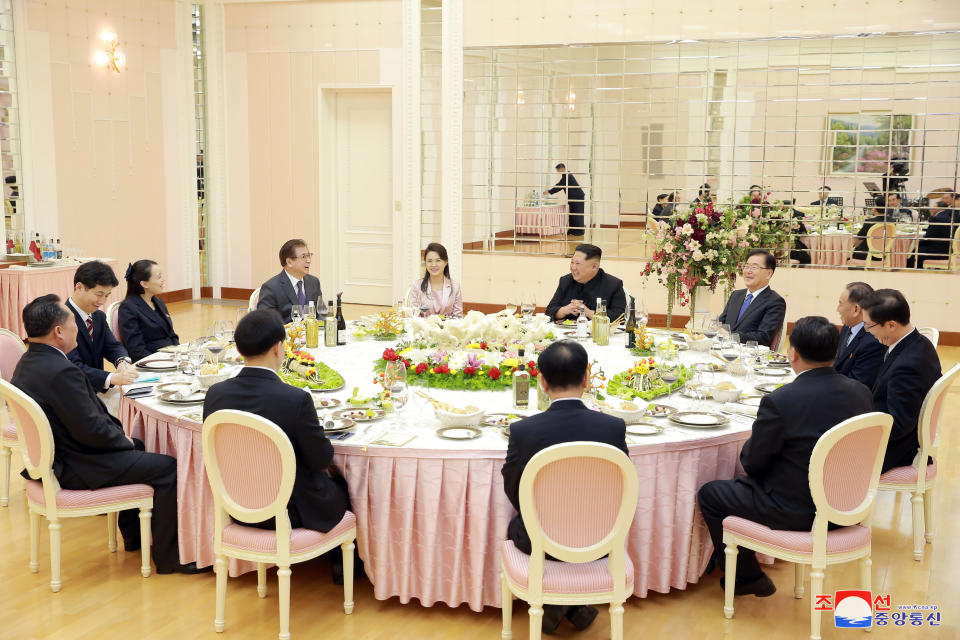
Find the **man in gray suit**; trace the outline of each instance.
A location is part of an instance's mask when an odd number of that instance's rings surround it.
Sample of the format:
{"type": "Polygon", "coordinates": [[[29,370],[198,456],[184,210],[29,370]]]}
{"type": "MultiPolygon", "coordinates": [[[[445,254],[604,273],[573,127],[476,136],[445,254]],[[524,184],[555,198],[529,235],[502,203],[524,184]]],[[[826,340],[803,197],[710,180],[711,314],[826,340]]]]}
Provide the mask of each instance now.
{"type": "Polygon", "coordinates": [[[316,303],[322,296],[321,286],[318,278],[309,274],[312,256],[305,241],[301,239],[291,239],[284,243],[279,252],[279,258],[283,270],[261,286],[257,309],[274,309],[279,313],[285,324],[291,322],[291,308],[293,304],[305,305],[312,301],[316,303]]]}

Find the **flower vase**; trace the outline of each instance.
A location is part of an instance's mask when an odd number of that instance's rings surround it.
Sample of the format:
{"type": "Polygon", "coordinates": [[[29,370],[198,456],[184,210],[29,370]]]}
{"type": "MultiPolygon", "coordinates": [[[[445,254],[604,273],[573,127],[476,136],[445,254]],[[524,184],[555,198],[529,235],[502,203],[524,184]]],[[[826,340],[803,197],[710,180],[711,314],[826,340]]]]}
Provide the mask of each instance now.
{"type": "Polygon", "coordinates": [[[689,291],[690,301],[689,305],[690,317],[687,327],[693,331],[703,331],[703,320],[698,321],[698,315],[709,319],[710,309],[710,298],[711,292],[708,286],[695,286],[689,291]]]}

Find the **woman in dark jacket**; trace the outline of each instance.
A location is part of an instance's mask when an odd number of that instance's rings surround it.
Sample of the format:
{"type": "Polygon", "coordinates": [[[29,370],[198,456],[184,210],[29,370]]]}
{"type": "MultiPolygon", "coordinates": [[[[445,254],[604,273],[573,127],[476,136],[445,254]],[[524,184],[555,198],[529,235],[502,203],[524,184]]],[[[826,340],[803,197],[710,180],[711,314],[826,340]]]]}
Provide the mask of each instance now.
{"type": "Polygon", "coordinates": [[[127,291],[125,300],[119,306],[118,321],[121,339],[131,358],[136,361],[156,352],[162,347],[179,344],[179,339],[173,328],[171,319],[165,303],[157,296],[165,289],[163,275],[158,264],[150,260],[140,260],[128,266],[126,271],[127,291]]]}

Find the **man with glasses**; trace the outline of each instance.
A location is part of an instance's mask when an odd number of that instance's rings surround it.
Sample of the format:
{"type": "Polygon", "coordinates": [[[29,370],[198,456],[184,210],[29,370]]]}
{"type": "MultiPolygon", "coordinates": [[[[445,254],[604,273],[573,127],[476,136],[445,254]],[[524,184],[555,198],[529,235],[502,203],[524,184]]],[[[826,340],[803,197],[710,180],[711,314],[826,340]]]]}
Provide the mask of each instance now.
{"type": "Polygon", "coordinates": [[[284,243],[279,252],[280,265],[284,268],[281,272],[267,281],[261,286],[257,309],[274,309],[279,313],[284,323],[290,323],[292,305],[308,305],[312,300],[315,304],[322,295],[320,281],[314,276],[309,274],[312,256],[306,243],[301,239],[291,239],[284,243]]]}
{"type": "Polygon", "coordinates": [[[929,390],[941,375],[941,366],[935,347],[911,325],[909,305],[900,291],[889,289],[880,289],[867,296],[860,304],[863,311],[864,330],[870,332],[887,350],[872,389],[875,410],[890,414],[894,420],[882,468],[883,472],[895,467],[911,465],[919,450],[918,425],[921,407],[929,390]]]}
{"type": "Polygon", "coordinates": [[[724,311],[719,317],[719,322],[730,326],[731,333],[738,333],[742,343],[753,339],[760,345],[771,347],[773,342],[779,335],[785,315],[786,305],[785,300],[768,286],[776,267],[776,259],[770,252],[762,249],[754,249],[749,253],[742,272],[746,288],[734,291],[727,303],[724,311]]]}

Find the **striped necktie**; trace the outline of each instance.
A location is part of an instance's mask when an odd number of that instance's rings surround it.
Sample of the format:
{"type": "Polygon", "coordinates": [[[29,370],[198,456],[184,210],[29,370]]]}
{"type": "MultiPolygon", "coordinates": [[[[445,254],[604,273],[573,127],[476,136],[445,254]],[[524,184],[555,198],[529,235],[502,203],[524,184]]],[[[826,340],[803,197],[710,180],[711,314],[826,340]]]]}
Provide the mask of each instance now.
{"type": "Polygon", "coordinates": [[[94,325],[91,317],[88,316],[86,320],[86,325],[89,336],[92,343],[94,335],[94,325]]]}

